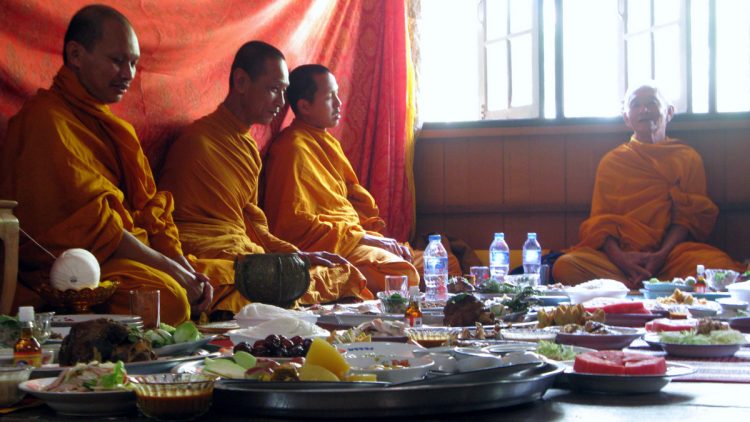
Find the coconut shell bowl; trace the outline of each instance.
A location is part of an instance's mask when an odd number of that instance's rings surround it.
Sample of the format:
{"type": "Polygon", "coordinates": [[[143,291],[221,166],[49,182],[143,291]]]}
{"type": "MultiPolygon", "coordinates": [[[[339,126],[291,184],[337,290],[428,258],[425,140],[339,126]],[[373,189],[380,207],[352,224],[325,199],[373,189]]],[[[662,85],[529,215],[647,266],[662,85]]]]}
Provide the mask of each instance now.
{"type": "Polygon", "coordinates": [[[78,314],[91,313],[91,307],[106,302],[115,292],[119,284],[117,281],[102,281],[95,289],[85,288],[78,290],[73,289],[61,290],[56,289],[48,284],[42,284],[38,292],[52,307],[72,313],[78,314]]]}

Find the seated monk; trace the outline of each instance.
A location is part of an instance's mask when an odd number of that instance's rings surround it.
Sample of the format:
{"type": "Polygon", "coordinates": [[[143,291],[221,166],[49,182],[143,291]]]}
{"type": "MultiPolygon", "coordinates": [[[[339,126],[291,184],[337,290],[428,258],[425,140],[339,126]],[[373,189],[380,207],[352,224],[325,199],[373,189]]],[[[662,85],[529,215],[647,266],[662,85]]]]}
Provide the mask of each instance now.
{"type": "Polygon", "coordinates": [[[692,147],[666,136],[666,126],[673,116],[674,110],[654,84],[634,87],[625,97],[623,118],[633,132],[630,141],[607,153],[599,164],[596,176],[590,217],[580,227],[580,243],[557,260],[553,268],[554,279],[565,284],[575,284],[597,278],[610,278],[624,282],[632,289],[637,289],[642,281],[655,277],[663,280],[694,275],[698,264],[703,264],[708,268],[720,268],[744,271],[743,266],[715,247],[699,242],[705,240],[712,230],[718,214],[718,207],[707,197],[705,176],[701,157],[692,147]]]}
{"type": "MultiPolygon", "coordinates": [[[[234,288],[233,262],[225,260],[197,260],[183,256],[176,228],[172,220],[173,200],[169,192],[157,191],[151,171],[133,127],[113,114],[107,105],[120,101],[134,78],[140,53],[137,37],[129,21],[116,10],[106,6],[92,5],[79,10],[69,23],[64,42],[64,64],[55,77],[51,89],[38,91],[9,122],[7,135],[0,152],[0,197],[18,201],[17,214],[21,227],[56,256],[70,248],[85,248],[96,256],[101,266],[101,280],[118,280],[119,288],[106,305],[108,313],[129,314],[129,290],[161,290],[161,320],[172,325],[190,318],[192,312],[237,311],[248,302],[234,288]]],[[[52,259],[27,238],[20,245],[20,285],[16,304],[41,305],[41,299],[31,291],[42,283],[48,283],[52,259]]]]}
{"type": "Polygon", "coordinates": [[[311,283],[306,294],[299,301],[304,304],[334,301],[343,298],[372,299],[374,295],[367,289],[365,277],[354,267],[339,256],[326,252],[305,253],[292,244],[276,237],[270,232],[264,211],[258,206],[258,194],[261,159],[256,143],[248,131],[253,124],[269,124],[284,105],[284,92],[288,84],[288,72],[283,54],[273,46],[256,40],[242,46],[236,55],[231,70],[229,93],[223,103],[212,113],[198,120],[186,128],[170,149],[159,179],[159,187],[172,192],[175,199],[174,220],[179,229],[183,250],[202,258],[234,259],[237,255],[264,253],[299,253],[311,263],[311,283]]]}
{"type": "Polygon", "coordinates": [[[302,65],[291,73],[287,97],[296,118],[272,143],[267,157],[265,183],[264,206],[272,232],[306,250],[327,251],[340,254],[359,269],[367,278],[369,290],[383,291],[386,275],[407,275],[410,285],[418,285],[420,280],[416,268],[411,264],[412,256],[410,248],[380,234],[385,226],[373,197],[360,183],[339,142],[326,129],[336,126],[341,116],[336,78],[326,67],[319,65],[302,65]]]}

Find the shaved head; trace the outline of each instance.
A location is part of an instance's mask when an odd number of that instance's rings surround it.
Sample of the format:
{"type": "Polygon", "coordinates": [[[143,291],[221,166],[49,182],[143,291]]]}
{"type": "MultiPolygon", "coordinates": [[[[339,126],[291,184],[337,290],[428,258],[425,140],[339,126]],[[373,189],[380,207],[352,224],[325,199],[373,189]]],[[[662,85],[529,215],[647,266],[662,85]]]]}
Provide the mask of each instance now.
{"type": "Polygon", "coordinates": [[[80,44],[89,52],[93,49],[96,43],[102,39],[103,35],[103,23],[108,20],[113,20],[118,22],[125,26],[132,28],[131,24],[125,16],[114,8],[104,5],[96,4],[83,7],[74,15],[69,24],[64,37],[63,57],[65,65],[69,61],[65,49],[69,42],[74,41],[80,44]]]}

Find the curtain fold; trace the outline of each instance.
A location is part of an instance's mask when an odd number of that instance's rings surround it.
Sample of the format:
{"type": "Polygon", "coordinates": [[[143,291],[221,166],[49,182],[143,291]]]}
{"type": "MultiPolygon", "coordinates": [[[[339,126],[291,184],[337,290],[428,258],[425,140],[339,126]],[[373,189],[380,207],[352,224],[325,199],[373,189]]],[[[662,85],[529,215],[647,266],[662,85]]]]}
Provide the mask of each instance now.
{"type": "MultiPolygon", "coordinates": [[[[134,125],[153,167],[158,168],[169,144],[184,125],[212,111],[225,96],[228,88],[229,67],[236,51],[244,42],[256,39],[271,43],[285,53],[290,69],[305,63],[321,63],[330,68],[337,77],[344,105],[342,121],[331,132],[339,139],[362,183],[373,194],[388,225],[387,234],[403,241],[408,239],[414,222],[413,184],[410,180],[413,157],[414,77],[409,46],[405,0],[255,0],[251,1],[181,0],[99,0],[118,9],[131,21],[138,35],[142,54],[135,81],[121,103],[113,105],[114,112],[134,125]]],[[[2,140],[9,119],[38,88],[50,86],[52,78],[62,64],[63,36],[69,20],[76,11],[91,2],[79,0],[9,0],[0,3],[0,136],[2,140]]],[[[291,120],[291,113],[286,111],[269,128],[256,127],[252,130],[263,152],[270,139],[291,120]]]]}

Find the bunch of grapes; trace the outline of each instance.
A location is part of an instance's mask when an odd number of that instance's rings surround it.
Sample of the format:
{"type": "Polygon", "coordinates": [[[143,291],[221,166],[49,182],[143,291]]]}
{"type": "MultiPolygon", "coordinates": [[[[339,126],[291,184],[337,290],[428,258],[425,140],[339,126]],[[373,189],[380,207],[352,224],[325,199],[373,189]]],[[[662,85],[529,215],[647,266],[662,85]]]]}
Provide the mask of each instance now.
{"type": "Polygon", "coordinates": [[[261,340],[257,340],[252,346],[247,342],[242,342],[234,346],[234,352],[240,351],[244,351],[249,353],[256,357],[305,357],[312,343],[312,339],[304,339],[299,336],[295,336],[289,339],[281,335],[272,334],[261,340]]]}

